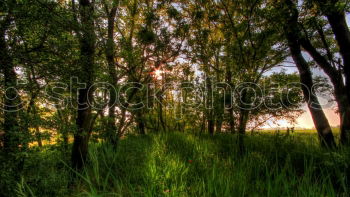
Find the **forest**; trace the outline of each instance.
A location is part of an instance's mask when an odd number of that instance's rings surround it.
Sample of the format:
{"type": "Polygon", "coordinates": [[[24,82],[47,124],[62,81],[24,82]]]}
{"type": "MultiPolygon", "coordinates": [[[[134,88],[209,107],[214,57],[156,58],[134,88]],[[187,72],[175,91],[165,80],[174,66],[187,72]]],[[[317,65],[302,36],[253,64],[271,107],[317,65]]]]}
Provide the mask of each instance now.
{"type": "Polygon", "coordinates": [[[350,3],[346,0],[0,0],[0,197],[103,196],[177,196],[184,197],[279,196],[350,196],[350,30],[350,3]],[[297,122],[310,116],[311,129],[306,130],[297,122]]]}

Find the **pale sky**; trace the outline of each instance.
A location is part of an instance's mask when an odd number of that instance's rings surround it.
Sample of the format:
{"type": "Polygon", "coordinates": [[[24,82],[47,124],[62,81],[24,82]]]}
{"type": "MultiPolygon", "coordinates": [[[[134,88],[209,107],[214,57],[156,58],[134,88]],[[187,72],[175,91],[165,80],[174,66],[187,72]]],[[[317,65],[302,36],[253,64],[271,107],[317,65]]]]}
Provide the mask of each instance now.
{"type": "MultiPolygon", "coordinates": [[[[291,124],[287,121],[286,120],[282,120],[278,121],[278,124],[268,125],[267,125],[262,128],[281,127],[297,127],[309,129],[314,128],[314,124],[311,116],[309,111],[306,106],[305,109],[305,113],[304,113],[297,119],[295,124],[291,124]]],[[[327,109],[323,109],[323,110],[325,113],[330,125],[333,127],[339,126],[339,115],[333,110],[335,109],[328,108],[327,109]]]]}

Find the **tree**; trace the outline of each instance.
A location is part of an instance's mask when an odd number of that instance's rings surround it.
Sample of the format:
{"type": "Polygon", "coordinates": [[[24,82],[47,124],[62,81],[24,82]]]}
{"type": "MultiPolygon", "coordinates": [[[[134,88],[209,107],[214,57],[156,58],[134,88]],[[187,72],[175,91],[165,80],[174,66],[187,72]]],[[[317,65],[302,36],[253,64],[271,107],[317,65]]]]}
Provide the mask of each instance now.
{"type": "Polygon", "coordinates": [[[349,1],[337,0],[322,0],[318,1],[312,1],[318,5],[321,11],[327,18],[331,26],[335,36],[338,45],[340,50],[339,51],[343,59],[344,67],[344,71],[346,88],[348,97],[350,98],[350,32],[346,20],[346,16],[345,12],[348,2],[349,1]]]}
{"type": "Polygon", "coordinates": [[[321,145],[325,147],[331,148],[335,146],[334,136],[333,136],[331,128],[327,119],[318,100],[317,96],[314,91],[314,86],[312,76],[309,65],[304,58],[301,52],[301,48],[300,39],[298,31],[299,26],[298,22],[298,12],[294,4],[291,0],[286,0],[282,2],[282,6],[280,7],[284,13],[283,16],[285,20],[283,22],[284,33],[288,42],[288,46],[289,46],[292,57],[299,71],[300,77],[300,81],[302,85],[302,89],[304,96],[304,98],[310,111],[316,128],[320,139],[321,145]]]}
{"type": "Polygon", "coordinates": [[[89,0],[79,0],[80,28],[80,32],[78,33],[80,44],[80,61],[79,80],[83,83],[85,87],[79,89],[78,96],[78,108],[76,121],[77,129],[76,133],[74,135],[74,139],[71,158],[73,168],[78,170],[82,168],[87,159],[89,139],[91,134],[92,118],[91,103],[93,99],[93,90],[91,90],[95,78],[94,74],[96,65],[95,64],[95,48],[96,40],[94,20],[94,3],[89,0]]]}
{"type": "MultiPolygon", "coordinates": [[[[336,61],[335,57],[338,50],[333,41],[333,34],[327,32],[326,22],[322,20],[322,19],[316,8],[316,16],[305,14],[303,19],[304,23],[299,22],[300,27],[299,32],[301,46],[307,51],[317,64],[328,76],[333,84],[335,100],[337,101],[340,120],[340,140],[341,144],[349,144],[350,122],[350,115],[349,94],[343,89],[347,89],[348,84],[343,83],[347,81],[345,73],[345,81],[342,74],[347,72],[347,67],[346,62],[348,61],[344,55],[347,49],[344,49],[344,45],[340,49],[340,54],[343,61],[336,61]],[[312,39],[311,35],[316,36],[321,39],[312,39]],[[325,56],[319,51],[326,50],[325,56]],[[326,29],[326,32],[323,30],[326,29]]],[[[316,4],[322,4],[323,13],[328,13],[328,20],[331,24],[334,33],[343,34],[335,37],[339,37],[345,36],[345,38],[335,39],[339,42],[340,40],[342,46],[345,41],[346,44],[346,36],[348,29],[343,27],[337,28],[338,27],[344,25],[345,17],[340,5],[335,5],[338,7],[332,7],[335,3],[325,5],[325,1],[316,4]],[[339,20],[335,21],[334,17],[338,17],[339,20]]],[[[306,1],[307,11],[314,11],[313,6],[315,2],[306,1]]]]}
{"type": "Polygon", "coordinates": [[[113,1],[111,10],[106,2],[105,2],[104,6],[106,11],[108,24],[107,27],[107,39],[105,48],[105,52],[106,58],[108,65],[109,79],[110,87],[109,91],[110,95],[108,107],[109,111],[108,112],[108,128],[107,132],[109,132],[108,136],[111,143],[116,147],[118,140],[118,136],[116,124],[116,115],[115,115],[117,100],[117,94],[116,90],[118,79],[116,68],[115,55],[115,43],[114,39],[115,29],[115,20],[117,13],[119,4],[119,0],[117,1],[113,1]]]}

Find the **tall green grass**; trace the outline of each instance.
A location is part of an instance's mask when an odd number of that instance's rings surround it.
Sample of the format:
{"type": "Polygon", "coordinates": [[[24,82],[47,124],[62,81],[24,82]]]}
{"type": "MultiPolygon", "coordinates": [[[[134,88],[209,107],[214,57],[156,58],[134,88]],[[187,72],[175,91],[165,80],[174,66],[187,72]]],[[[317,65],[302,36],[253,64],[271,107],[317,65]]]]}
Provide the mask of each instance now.
{"type": "MultiPolygon", "coordinates": [[[[46,187],[37,187],[28,181],[30,177],[25,178],[26,182],[19,185],[23,194],[30,190],[33,195],[42,196],[51,192],[39,190],[53,190],[51,194],[56,191],[55,196],[141,196],[216,196],[220,197],[229,196],[349,196],[349,175],[350,153],[349,149],[344,148],[333,151],[326,151],[319,148],[316,137],[304,139],[297,136],[289,136],[278,134],[268,134],[245,136],[245,155],[238,154],[237,141],[237,136],[222,134],[214,136],[186,134],[180,133],[163,133],[144,136],[129,136],[121,141],[117,151],[105,144],[90,144],[90,160],[83,172],[79,173],[73,184],[64,191],[57,192],[54,188],[46,187]]],[[[66,179],[68,172],[75,173],[66,166],[58,170],[51,171],[62,179],[66,179]]],[[[51,181],[51,177],[42,178],[51,181]]],[[[58,161],[56,165],[63,163],[58,161]]],[[[58,191],[60,187],[56,187],[58,191]]]]}

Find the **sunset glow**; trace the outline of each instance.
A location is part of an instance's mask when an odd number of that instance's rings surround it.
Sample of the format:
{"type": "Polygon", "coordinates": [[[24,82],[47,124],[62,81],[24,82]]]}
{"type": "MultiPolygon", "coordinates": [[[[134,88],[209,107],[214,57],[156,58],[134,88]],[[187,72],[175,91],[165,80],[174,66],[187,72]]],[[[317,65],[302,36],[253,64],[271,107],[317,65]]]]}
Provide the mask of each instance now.
{"type": "MultiPolygon", "coordinates": [[[[305,109],[305,111],[301,116],[297,118],[295,123],[293,124],[286,120],[279,120],[275,123],[277,124],[267,124],[260,128],[265,129],[271,129],[279,127],[277,128],[295,127],[300,128],[311,129],[315,127],[309,110],[307,109],[305,109]]],[[[330,126],[335,127],[339,126],[340,123],[339,114],[337,114],[335,110],[331,109],[324,109],[324,112],[329,122],[330,126]]]]}

